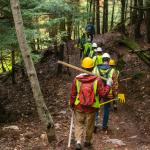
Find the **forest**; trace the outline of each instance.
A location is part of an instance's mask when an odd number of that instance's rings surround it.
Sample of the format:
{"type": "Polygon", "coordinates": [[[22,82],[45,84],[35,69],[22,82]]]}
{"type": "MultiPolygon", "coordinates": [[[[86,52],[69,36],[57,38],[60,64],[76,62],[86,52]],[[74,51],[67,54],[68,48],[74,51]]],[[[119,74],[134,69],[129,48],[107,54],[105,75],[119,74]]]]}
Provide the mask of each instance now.
{"type": "Polygon", "coordinates": [[[149,150],[150,148],[150,81],[150,0],[37,0],[0,0],[0,150],[74,150],[86,149],[95,150],[149,150]],[[85,88],[87,85],[82,82],[79,76],[96,80],[96,91],[95,88],[95,81],[88,85],[93,88],[89,89],[85,88]],[[97,95],[99,98],[99,104],[98,108],[94,106],[94,101],[89,106],[87,99],[95,101],[97,95]],[[106,66],[109,68],[108,73],[100,72],[106,66]],[[84,121],[78,120],[81,114],[86,116],[84,121]],[[91,136],[90,140],[87,140],[88,131],[91,136]],[[87,120],[93,113],[94,117],[87,120]],[[97,74],[94,69],[99,69],[97,74]],[[88,90],[92,90],[92,94],[88,92],[88,90]],[[106,128],[103,127],[106,120],[106,128]],[[80,132],[83,134],[79,139],[80,132]],[[78,99],[80,104],[76,104],[78,99]],[[101,58],[101,62],[97,61],[101,58]],[[112,95],[110,99],[110,91],[112,95]],[[94,94],[94,99],[91,95],[94,94]],[[109,118],[105,119],[106,115],[109,118]]]}

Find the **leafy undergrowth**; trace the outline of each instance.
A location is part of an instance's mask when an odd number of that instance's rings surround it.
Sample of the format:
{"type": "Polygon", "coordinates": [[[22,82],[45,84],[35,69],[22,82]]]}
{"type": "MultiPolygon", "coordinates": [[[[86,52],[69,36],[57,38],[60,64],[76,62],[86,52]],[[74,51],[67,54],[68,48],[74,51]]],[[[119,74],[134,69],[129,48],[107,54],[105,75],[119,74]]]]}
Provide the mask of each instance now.
{"type": "MultiPolygon", "coordinates": [[[[11,85],[8,80],[5,84],[3,83],[0,87],[1,95],[0,97],[6,109],[6,117],[9,119],[5,119],[5,123],[1,123],[0,130],[0,150],[67,150],[67,145],[69,130],[71,114],[68,106],[69,94],[71,87],[71,83],[73,78],[77,73],[71,70],[72,76],[65,74],[61,76],[57,77],[55,74],[56,70],[56,61],[52,55],[43,62],[37,65],[36,68],[41,87],[45,100],[46,104],[48,108],[51,113],[55,123],[57,138],[56,142],[50,145],[47,140],[46,135],[38,118],[36,109],[29,82],[27,77],[21,78],[18,73],[17,85],[11,85]],[[18,129],[10,129],[4,128],[9,126],[14,125],[18,127],[18,129]]],[[[107,133],[101,132],[102,107],[100,110],[99,129],[97,134],[94,134],[93,143],[93,149],[96,150],[150,150],[150,145],[149,141],[150,137],[150,111],[149,107],[150,103],[150,97],[149,93],[150,89],[149,84],[150,79],[149,68],[140,60],[134,54],[124,53],[123,47],[116,47],[114,54],[118,59],[123,59],[124,63],[125,62],[123,70],[121,70],[125,72],[121,74],[121,78],[129,77],[140,72],[141,75],[126,82],[120,82],[122,91],[126,93],[126,104],[122,105],[119,104],[118,112],[110,111],[109,129],[107,133]],[[109,143],[110,139],[116,139],[120,140],[124,143],[122,146],[118,144],[109,143]]],[[[79,65],[79,55],[77,50],[74,54],[69,57],[72,64],[79,65]]],[[[74,145],[73,143],[70,149],[73,149],[74,145]]]]}

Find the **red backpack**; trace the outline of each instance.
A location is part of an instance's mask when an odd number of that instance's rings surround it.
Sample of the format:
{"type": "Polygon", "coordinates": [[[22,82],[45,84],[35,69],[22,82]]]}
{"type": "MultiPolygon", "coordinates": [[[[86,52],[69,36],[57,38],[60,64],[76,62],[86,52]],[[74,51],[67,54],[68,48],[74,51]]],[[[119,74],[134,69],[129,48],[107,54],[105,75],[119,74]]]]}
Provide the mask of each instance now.
{"type": "Polygon", "coordinates": [[[80,102],[81,105],[88,106],[93,106],[91,105],[95,102],[95,98],[94,87],[95,81],[96,81],[97,84],[97,80],[96,80],[93,82],[94,81],[90,82],[85,82],[83,83],[77,80],[76,81],[78,96],[78,98],[80,102]]]}

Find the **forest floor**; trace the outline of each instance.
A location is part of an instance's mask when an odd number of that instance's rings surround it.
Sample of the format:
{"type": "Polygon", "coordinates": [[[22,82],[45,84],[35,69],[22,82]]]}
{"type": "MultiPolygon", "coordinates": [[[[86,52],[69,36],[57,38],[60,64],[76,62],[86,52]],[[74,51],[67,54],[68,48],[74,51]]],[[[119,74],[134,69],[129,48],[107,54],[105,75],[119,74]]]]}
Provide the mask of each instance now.
{"type": "MultiPolygon", "coordinates": [[[[110,111],[109,129],[107,133],[101,131],[102,107],[100,110],[99,131],[93,136],[93,150],[150,150],[150,108],[149,110],[150,102],[150,88],[149,84],[150,78],[150,69],[134,54],[129,54],[123,46],[115,46],[114,57],[122,56],[122,58],[126,63],[123,69],[125,73],[120,78],[124,78],[132,76],[135,73],[143,73],[140,77],[129,80],[126,82],[121,82],[121,90],[126,94],[126,104],[119,104],[118,111],[116,112],[110,111]],[[118,139],[122,143],[111,143],[112,139],[118,139]]],[[[7,113],[4,112],[4,116],[7,115],[7,120],[3,123],[0,124],[0,150],[53,150],[47,140],[46,135],[38,118],[36,109],[29,82],[27,77],[22,78],[18,72],[17,79],[17,84],[13,85],[8,81],[0,84],[0,99],[5,107],[7,113]],[[12,126],[16,126],[13,129],[7,128],[12,126]]],[[[55,74],[56,70],[56,61],[52,54],[42,62],[36,65],[36,68],[42,91],[43,92],[46,104],[54,120],[56,129],[57,139],[54,150],[67,150],[67,146],[71,116],[70,110],[68,106],[69,96],[72,80],[78,72],[71,70],[71,76],[64,74],[57,77],[55,74]]],[[[79,66],[80,62],[78,50],[75,50],[69,55],[70,63],[79,66]]],[[[73,149],[73,143],[70,149],[73,149]]]]}

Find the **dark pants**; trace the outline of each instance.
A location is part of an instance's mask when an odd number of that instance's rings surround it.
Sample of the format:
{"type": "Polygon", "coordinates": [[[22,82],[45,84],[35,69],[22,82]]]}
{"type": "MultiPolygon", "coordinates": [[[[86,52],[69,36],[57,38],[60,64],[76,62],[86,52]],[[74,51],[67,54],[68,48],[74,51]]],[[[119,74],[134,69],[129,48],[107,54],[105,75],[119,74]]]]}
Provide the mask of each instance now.
{"type": "Polygon", "coordinates": [[[110,103],[104,105],[103,117],[102,128],[106,129],[107,127],[108,120],[109,118],[110,104],[110,103]]]}

